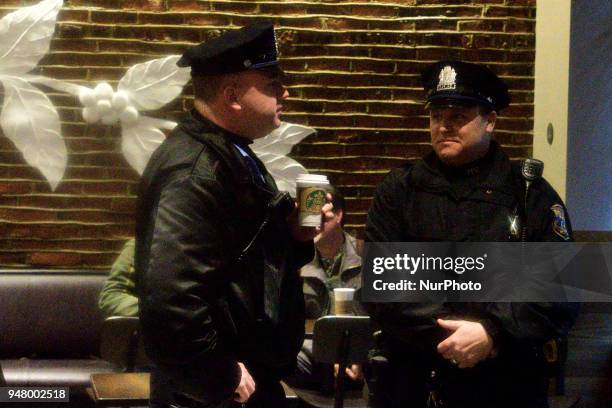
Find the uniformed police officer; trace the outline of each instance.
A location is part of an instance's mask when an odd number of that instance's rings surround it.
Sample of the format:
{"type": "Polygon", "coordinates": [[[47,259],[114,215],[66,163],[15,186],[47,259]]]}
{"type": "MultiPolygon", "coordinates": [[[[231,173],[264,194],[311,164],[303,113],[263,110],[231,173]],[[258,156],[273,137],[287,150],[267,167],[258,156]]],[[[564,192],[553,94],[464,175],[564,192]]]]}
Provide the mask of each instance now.
{"type": "MultiPolygon", "coordinates": [[[[532,182],[526,195],[526,180],[522,177],[519,165],[513,165],[497,143],[491,137],[501,110],[509,105],[507,85],[485,66],[457,61],[441,61],[426,68],[422,74],[430,122],[432,152],[417,162],[392,171],[378,187],[367,218],[366,239],[374,242],[447,241],[571,241],[571,230],[565,207],[553,188],[541,178],[532,182]]],[[[372,307],[372,317],[382,328],[383,347],[390,362],[387,380],[377,398],[383,406],[404,407],[506,407],[547,407],[547,380],[540,348],[546,341],[567,332],[575,316],[575,307],[571,305],[502,303],[474,303],[412,304],[380,304],[372,307]]]]}
{"type": "MultiPolygon", "coordinates": [[[[138,204],[135,261],[142,331],[147,354],[155,364],[151,379],[151,407],[230,407],[245,404],[249,407],[282,407],[285,395],[278,380],[293,371],[304,333],[304,303],[298,268],[312,260],[314,229],[299,229],[292,199],[279,193],[272,178],[248,145],[279,127],[283,104],[288,93],[281,81],[282,72],[278,67],[274,30],[271,24],[262,23],[227,32],[218,38],[188,49],[178,62],[178,66],[190,66],[194,85],[194,111],[180,123],[153,155],[143,175],[138,204]]],[[[326,204],[322,214],[332,217],[331,204],[326,204]]]]}

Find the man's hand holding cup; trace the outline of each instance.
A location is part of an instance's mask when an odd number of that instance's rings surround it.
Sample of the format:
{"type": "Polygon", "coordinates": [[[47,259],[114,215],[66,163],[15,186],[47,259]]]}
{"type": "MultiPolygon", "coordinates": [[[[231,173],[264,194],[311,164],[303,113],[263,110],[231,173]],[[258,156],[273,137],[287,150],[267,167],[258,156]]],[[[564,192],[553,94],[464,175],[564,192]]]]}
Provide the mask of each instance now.
{"type": "Polygon", "coordinates": [[[333,198],[331,194],[327,192],[330,184],[326,176],[309,174],[298,175],[296,182],[297,186],[297,197],[296,210],[290,215],[289,224],[291,229],[291,233],[294,239],[300,241],[308,241],[313,239],[320,231],[322,224],[334,218],[332,199],[333,198]]]}

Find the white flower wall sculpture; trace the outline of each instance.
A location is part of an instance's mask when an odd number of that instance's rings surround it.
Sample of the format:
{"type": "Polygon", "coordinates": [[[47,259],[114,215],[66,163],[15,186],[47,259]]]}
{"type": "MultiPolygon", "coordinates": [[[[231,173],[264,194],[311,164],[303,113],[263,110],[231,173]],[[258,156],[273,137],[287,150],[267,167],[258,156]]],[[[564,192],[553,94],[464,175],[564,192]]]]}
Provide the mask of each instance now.
{"type": "Polygon", "coordinates": [[[274,178],[280,190],[287,191],[294,197],[296,196],[296,185],[295,181],[298,174],[304,174],[308,172],[300,163],[286,156],[290,152],[293,147],[306,137],[317,132],[312,128],[300,125],[283,122],[280,127],[261,139],[257,139],[252,145],[252,149],[262,161],[270,173],[274,178]]]}
{"type": "Polygon", "coordinates": [[[172,129],[176,126],[175,122],[167,121],[141,115],[140,111],[152,110],[160,108],[173,100],[180,95],[184,86],[190,80],[190,72],[188,68],[177,68],[176,63],[181,56],[168,56],[132,66],[120,81],[116,93],[109,84],[105,82],[98,84],[93,90],[85,87],[80,88],[78,97],[84,108],[82,112],[84,120],[88,123],[95,123],[99,121],[106,125],[121,124],[122,132],[122,151],[129,164],[141,175],[152,153],[164,139],[165,135],[160,129],[172,129]]]}
{"type": "Polygon", "coordinates": [[[65,144],[60,134],[60,121],[57,111],[47,96],[28,82],[25,74],[35,68],[42,57],[48,52],[58,13],[64,1],[60,0],[45,0],[33,6],[22,8],[3,17],[0,21],[0,82],[4,89],[4,105],[0,114],[0,125],[5,135],[13,142],[28,164],[40,170],[54,190],[63,176],[67,161],[67,152],[65,144]]]}
{"type": "MultiPolygon", "coordinates": [[[[175,55],[152,60],[132,66],[120,80],[115,91],[108,82],[102,82],[91,88],[43,76],[36,76],[28,74],[48,51],[58,12],[63,4],[63,0],[45,0],[33,6],[22,8],[0,19],[0,81],[4,87],[5,97],[0,122],[5,135],[12,141],[23,155],[27,163],[40,170],[54,191],[63,176],[67,162],[67,152],[60,130],[60,120],[56,109],[46,95],[30,83],[40,84],[56,90],[74,95],[83,106],[82,115],[86,124],[121,125],[122,152],[127,161],[138,173],[142,173],[152,153],[165,138],[164,130],[170,130],[177,126],[175,122],[145,116],[140,112],[159,109],[179,96],[190,77],[189,69],[175,66],[180,56],[175,55]]],[[[295,179],[297,175],[308,172],[302,165],[286,156],[294,146],[307,136],[316,132],[313,128],[283,122],[280,128],[253,144],[253,151],[258,155],[281,189],[295,195],[295,179]]]]}

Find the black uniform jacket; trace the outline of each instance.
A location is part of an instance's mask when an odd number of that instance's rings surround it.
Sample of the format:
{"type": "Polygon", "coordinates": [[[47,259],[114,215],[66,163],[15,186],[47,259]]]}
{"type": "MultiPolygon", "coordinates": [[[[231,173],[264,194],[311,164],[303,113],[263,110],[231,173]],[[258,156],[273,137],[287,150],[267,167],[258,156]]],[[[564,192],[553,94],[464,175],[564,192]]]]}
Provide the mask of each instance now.
{"type": "Polygon", "coordinates": [[[297,243],[290,238],[285,217],[273,217],[239,263],[238,258],[256,234],[267,214],[269,201],[277,191],[274,181],[247,145],[250,141],[219,128],[195,112],[182,121],[154,153],[143,175],[138,204],[136,259],[137,283],[140,301],[140,316],[147,355],[172,381],[177,390],[206,403],[214,404],[230,398],[240,379],[239,361],[245,364],[256,381],[275,379],[292,371],[304,336],[304,309],[302,287],[297,270],[313,257],[313,242],[297,243]],[[264,271],[278,273],[280,280],[276,305],[277,319],[270,319],[264,310],[264,271]],[[253,160],[245,158],[236,146],[249,154],[253,160]]]}
{"type": "MultiPolygon", "coordinates": [[[[525,241],[561,241],[571,239],[571,229],[563,203],[552,187],[543,179],[535,180],[529,189],[527,205],[524,205],[525,183],[520,173],[520,166],[512,164],[496,142],[492,141],[488,155],[469,168],[454,169],[444,166],[433,152],[421,160],[391,172],[378,187],[367,218],[366,241],[376,242],[461,241],[500,242],[521,239],[510,237],[510,221],[513,215],[519,214],[524,224],[526,219],[525,241]],[[555,212],[550,208],[554,205],[561,205],[565,216],[567,237],[555,233],[555,212]]],[[[447,318],[480,321],[493,338],[496,347],[517,350],[518,344],[537,350],[537,345],[567,332],[573,323],[576,313],[576,304],[474,303],[417,304],[389,303],[377,305],[372,310],[374,317],[389,336],[396,340],[417,343],[420,335],[439,342],[449,335],[436,325],[436,318],[447,318]]],[[[430,344],[430,351],[435,352],[436,344],[430,344]]]]}

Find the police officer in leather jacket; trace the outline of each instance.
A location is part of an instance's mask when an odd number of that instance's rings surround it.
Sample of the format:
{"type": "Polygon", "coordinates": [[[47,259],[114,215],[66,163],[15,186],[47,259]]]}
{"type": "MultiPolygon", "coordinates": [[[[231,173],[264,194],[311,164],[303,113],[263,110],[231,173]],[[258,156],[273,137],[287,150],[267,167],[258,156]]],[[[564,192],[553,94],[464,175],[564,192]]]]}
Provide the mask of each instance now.
{"type": "MultiPolygon", "coordinates": [[[[135,261],[141,323],[146,352],[155,365],[151,379],[151,407],[231,407],[245,404],[249,407],[281,407],[284,403],[284,393],[278,379],[293,371],[304,333],[304,302],[298,269],[312,259],[314,228],[302,229],[297,226],[293,200],[280,196],[273,179],[248,146],[253,140],[264,136],[279,126],[282,102],[289,95],[281,80],[282,73],[277,65],[273,25],[264,23],[229,31],[215,39],[188,49],[177,65],[191,67],[195,93],[194,110],[174,130],[152,156],[142,178],[138,204],[135,261]]],[[[327,204],[322,211],[332,217],[331,204],[327,204]]]]}
{"type": "MultiPolygon", "coordinates": [[[[567,241],[572,239],[568,216],[562,201],[550,185],[543,179],[536,180],[530,187],[525,205],[525,182],[517,165],[513,165],[501,148],[491,137],[500,110],[509,104],[507,87],[493,72],[484,66],[456,61],[442,61],[428,67],[422,74],[423,85],[426,91],[433,151],[422,159],[391,172],[378,187],[367,219],[366,240],[373,242],[454,241],[567,241]]],[[[472,408],[485,407],[541,408],[547,406],[547,378],[541,352],[543,343],[567,332],[575,319],[576,306],[571,304],[487,303],[446,303],[442,304],[391,303],[373,305],[370,309],[373,318],[382,329],[382,347],[390,363],[378,401],[381,407],[418,407],[472,408]]]]}

